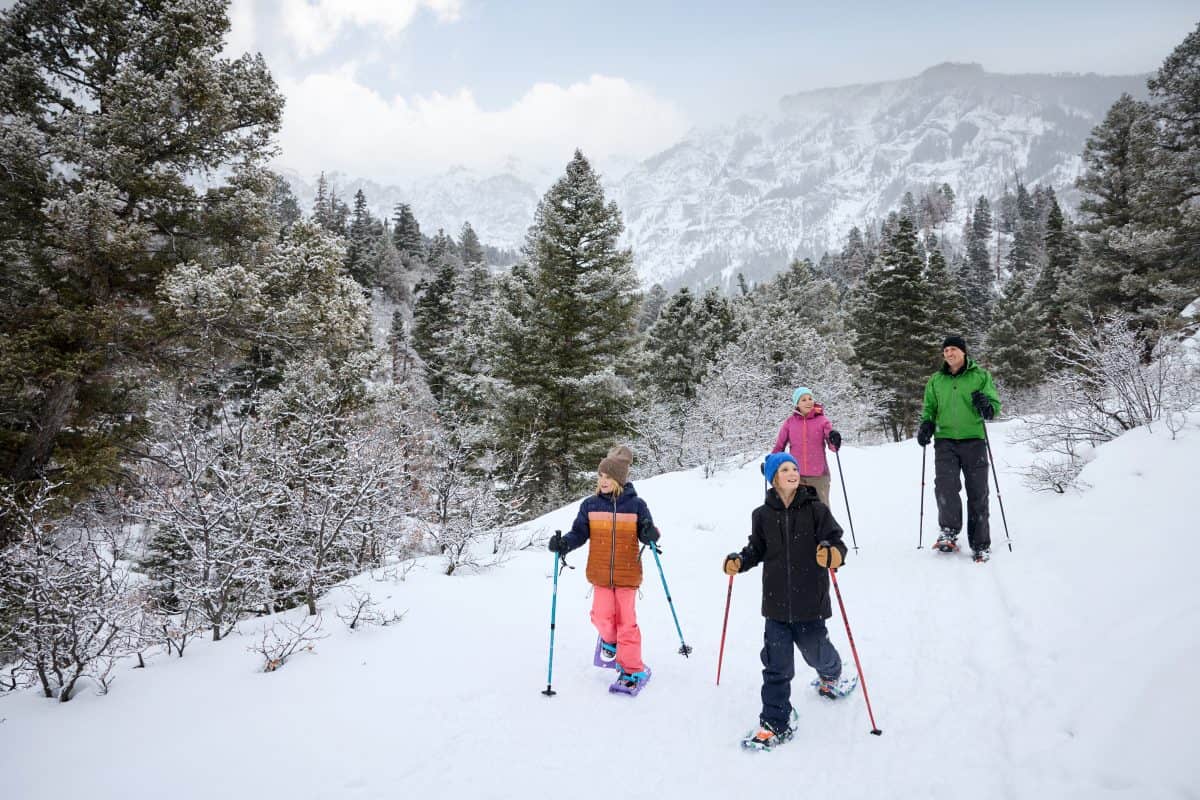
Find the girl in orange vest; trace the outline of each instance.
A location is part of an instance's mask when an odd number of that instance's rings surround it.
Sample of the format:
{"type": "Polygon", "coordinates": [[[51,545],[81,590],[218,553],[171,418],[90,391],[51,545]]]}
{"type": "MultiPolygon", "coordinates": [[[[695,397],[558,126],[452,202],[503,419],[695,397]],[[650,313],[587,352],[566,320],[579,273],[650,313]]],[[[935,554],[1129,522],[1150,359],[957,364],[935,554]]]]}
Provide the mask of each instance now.
{"type": "Polygon", "coordinates": [[[594,588],[591,619],[599,634],[597,664],[617,666],[620,675],[611,690],[636,694],[652,673],[642,660],[641,636],[636,617],[636,595],[643,578],[638,543],[653,544],[659,537],[648,508],[627,479],[634,455],[627,446],[617,446],[599,463],[596,493],[584,500],[570,531],[566,535],[554,534],[549,543],[549,550],[563,555],[591,540],[585,575],[594,588]]]}

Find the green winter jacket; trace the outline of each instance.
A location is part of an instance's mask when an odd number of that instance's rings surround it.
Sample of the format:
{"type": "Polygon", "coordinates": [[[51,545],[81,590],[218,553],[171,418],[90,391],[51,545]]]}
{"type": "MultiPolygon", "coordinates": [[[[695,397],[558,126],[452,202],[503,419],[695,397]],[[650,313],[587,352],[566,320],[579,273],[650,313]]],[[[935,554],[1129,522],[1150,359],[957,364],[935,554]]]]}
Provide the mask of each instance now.
{"type": "Polygon", "coordinates": [[[957,375],[952,375],[947,364],[929,378],[925,389],[922,422],[931,420],[936,424],[935,437],[959,440],[984,438],[983,420],[972,405],[971,394],[976,391],[982,391],[990,400],[994,411],[999,414],[1001,404],[990,374],[968,357],[962,371],[957,375]]]}

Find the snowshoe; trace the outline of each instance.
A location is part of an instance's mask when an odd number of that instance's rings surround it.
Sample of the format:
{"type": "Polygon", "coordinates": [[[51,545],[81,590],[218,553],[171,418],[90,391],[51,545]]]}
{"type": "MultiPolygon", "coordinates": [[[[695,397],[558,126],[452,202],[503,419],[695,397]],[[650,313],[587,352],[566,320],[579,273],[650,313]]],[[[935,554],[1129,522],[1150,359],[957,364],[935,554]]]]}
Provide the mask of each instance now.
{"type": "Polygon", "coordinates": [[[594,657],[594,665],[598,667],[620,669],[619,665],[616,660],[616,644],[605,642],[602,638],[598,637],[594,657]]]}
{"type": "Polygon", "coordinates": [[[798,715],[794,708],[791,708],[789,723],[781,732],[768,723],[761,721],[758,728],[748,733],[741,741],[742,749],[764,751],[771,750],[791,740],[794,734],[794,726],[798,719],[798,715]]]}
{"type": "Polygon", "coordinates": [[[837,700],[843,698],[852,692],[857,686],[858,681],[857,674],[832,680],[819,677],[810,683],[816,689],[818,694],[831,700],[837,700]]]}
{"type": "Polygon", "coordinates": [[[955,552],[959,549],[956,541],[957,537],[957,532],[943,529],[940,533],[933,547],[937,551],[945,553],[950,553],[955,552]]]}
{"type": "Polygon", "coordinates": [[[973,559],[975,563],[984,563],[990,560],[990,548],[987,547],[973,550],[973,559]]]}
{"type": "Polygon", "coordinates": [[[651,678],[651,669],[647,666],[643,670],[632,673],[626,672],[622,669],[618,677],[609,687],[609,692],[637,696],[651,678]]]}

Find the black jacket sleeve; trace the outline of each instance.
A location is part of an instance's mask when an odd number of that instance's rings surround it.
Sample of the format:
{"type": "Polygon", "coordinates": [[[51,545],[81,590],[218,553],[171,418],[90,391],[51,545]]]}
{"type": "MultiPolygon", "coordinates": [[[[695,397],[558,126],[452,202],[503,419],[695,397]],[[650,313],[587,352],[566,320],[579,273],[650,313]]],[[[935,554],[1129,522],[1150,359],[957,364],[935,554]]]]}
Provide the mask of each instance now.
{"type": "Polygon", "coordinates": [[[847,552],[847,548],[843,540],[843,530],[834,518],[829,508],[822,503],[817,502],[813,504],[814,510],[814,529],[817,542],[827,541],[841,552],[844,561],[847,552]]]}
{"type": "Polygon", "coordinates": [[[752,514],[752,530],[747,544],[740,553],[741,563],[740,572],[745,572],[761,563],[766,551],[766,542],[762,527],[762,517],[761,508],[755,510],[752,514]]]}

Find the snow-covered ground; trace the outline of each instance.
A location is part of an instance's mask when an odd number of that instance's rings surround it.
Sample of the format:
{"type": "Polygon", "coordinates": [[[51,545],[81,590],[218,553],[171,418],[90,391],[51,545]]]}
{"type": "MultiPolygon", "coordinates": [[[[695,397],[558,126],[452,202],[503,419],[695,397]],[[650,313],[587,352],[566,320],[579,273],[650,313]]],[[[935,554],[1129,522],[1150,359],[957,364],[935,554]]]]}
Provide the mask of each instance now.
{"type": "MultiPolygon", "coordinates": [[[[706,480],[695,472],[668,474],[637,483],[664,534],[662,563],[692,657],[685,660],[652,559],[638,610],[653,681],[637,699],[607,693],[612,674],[590,666],[594,640],[582,550],[559,581],[553,699],[545,696],[553,555],[534,549],[485,574],[444,577],[432,558],[395,583],[356,580],[406,617],[395,626],[349,632],[326,602],[326,639],[269,675],[246,648],[256,642],[257,621],[226,642],[193,644],[182,659],[156,656],[145,670],[124,669],[106,698],[85,691],[65,706],[27,692],[0,701],[0,796],[13,799],[190,798],[641,798],[1191,798],[1200,797],[1200,771],[1190,725],[1200,716],[1200,595],[1194,575],[1200,556],[1196,503],[1200,417],[1172,441],[1169,431],[1140,429],[1100,448],[1081,477],[1092,487],[1079,495],[1032,494],[1018,473],[1033,455],[1006,440],[1017,421],[990,428],[1014,551],[1009,552],[993,495],[993,559],[987,566],[929,550],[936,524],[930,464],[923,549],[917,550],[920,449],[912,442],[842,451],[858,546],[838,576],[882,737],[872,736],[862,693],[834,704],[812,694],[801,660],[792,698],[801,716],[795,740],[774,753],[744,753],[737,745],[759,713],[760,572],[735,580],[721,685],[714,684],[727,580],[720,570],[723,555],[742,546],[762,485],[756,464],[706,480]]],[[[837,605],[829,628],[849,668],[853,664],[837,605]]],[[[548,532],[570,524],[572,506],[532,523],[548,532]]],[[[845,509],[835,474],[834,513],[845,525],[845,509]]]]}

